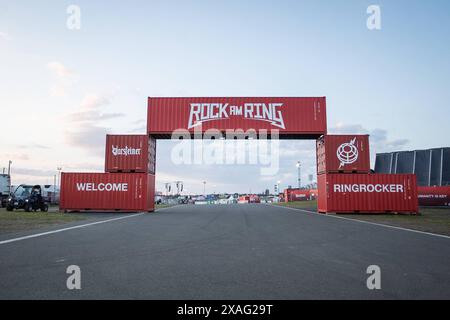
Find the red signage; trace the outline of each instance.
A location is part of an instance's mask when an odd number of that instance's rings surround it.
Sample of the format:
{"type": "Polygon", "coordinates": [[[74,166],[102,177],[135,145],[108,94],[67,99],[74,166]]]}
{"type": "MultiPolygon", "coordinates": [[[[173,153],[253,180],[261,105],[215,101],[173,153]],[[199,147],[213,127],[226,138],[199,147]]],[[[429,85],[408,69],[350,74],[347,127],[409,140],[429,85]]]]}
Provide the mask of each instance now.
{"type": "Polygon", "coordinates": [[[209,129],[216,129],[225,134],[229,130],[267,130],[270,135],[270,130],[278,130],[281,136],[290,136],[298,138],[317,138],[327,132],[326,116],[326,97],[309,97],[305,98],[293,97],[200,97],[178,98],[159,98],[148,98],[147,130],[149,134],[159,138],[168,138],[176,130],[183,129],[193,133],[196,129],[203,133],[209,129]]]}
{"type": "Polygon", "coordinates": [[[318,198],[318,211],[325,213],[329,212],[338,213],[372,213],[401,212],[418,213],[418,203],[416,177],[414,174],[320,174],[318,178],[319,197],[318,198]]]}
{"type": "Polygon", "coordinates": [[[148,172],[149,154],[148,150],[149,148],[149,140],[147,135],[106,135],[105,162],[105,172],[148,172]]]}
{"type": "Polygon", "coordinates": [[[450,186],[438,186],[436,187],[418,187],[418,191],[419,205],[426,206],[450,206],[450,186]]]}
{"type": "Polygon", "coordinates": [[[60,209],[67,211],[154,211],[154,206],[155,176],[150,174],[142,173],[62,173],[61,182],[60,209]]]}
{"type": "Polygon", "coordinates": [[[316,155],[317,157],[317,170],[318,174],[327,173],[370,173],[369,135],[325,135],[316,141],[317,149],[316,155]]]}

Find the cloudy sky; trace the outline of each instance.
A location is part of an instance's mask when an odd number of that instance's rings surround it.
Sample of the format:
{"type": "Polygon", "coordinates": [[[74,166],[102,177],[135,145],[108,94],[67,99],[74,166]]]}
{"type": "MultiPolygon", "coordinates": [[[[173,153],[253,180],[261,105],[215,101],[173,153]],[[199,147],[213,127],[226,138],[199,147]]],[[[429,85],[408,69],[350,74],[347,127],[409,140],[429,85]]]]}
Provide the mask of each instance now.
{"type": "MultiPolygon", "coordinates": [[[[335,133],[370,133],[373,160],[375,152],[449,146],[450,57],[450,1],[421,1],[348,0],[344,1],[99,1],[0,1],[0,107],[1,113],[0,168],[6,167],[12,159],[13,183],[52,183],[58,165],[65,171],[102,171],[104,163],[104,134],[109,133],[145,133],[146,102],[148,96],[327,96],[329,130],[335,133]],[[381,30],[368,30],[366,22],[368,5],[379,5],[381,9],[381,30]],[[81,11],[80,29],[68,29],[69,5],[77,5],[81,11]]],[[[175,165],[170,156],[174,142],[158,140],[157,187],[161,191],[165,182],[183,180],[188,191],[202,192],[202,181],[207,181],[207,191],[259,192],[274,185],[279,180],[282,186],[297,184],[295,163],[299,160],[303,162],[302,178],[305,182],[315,170],[314,141],[282,141],[280,147],[280,170],[272,176],[260,175],[260,165],[175,165]]]]}

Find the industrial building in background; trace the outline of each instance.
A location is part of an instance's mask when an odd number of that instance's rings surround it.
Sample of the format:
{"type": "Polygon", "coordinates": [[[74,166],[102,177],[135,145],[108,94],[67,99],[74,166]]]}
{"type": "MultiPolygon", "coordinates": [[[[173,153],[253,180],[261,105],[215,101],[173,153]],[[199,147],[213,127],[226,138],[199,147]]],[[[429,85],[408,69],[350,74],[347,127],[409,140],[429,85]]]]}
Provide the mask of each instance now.
{"type": "Polygon", "coordinates": [[[415,173],[417,176],[417,180],[418,186],[450,186],[450,147],[446,148],[439,148],[423,150],[405,151],[386,153],[379,153],[376,155],[375,170],[376,173],[387,173],[391,174],[396,173],[415,173]]]}
{"type": "Polygon", "coordinates": [[[375,170],[376,173],[411,173],[416,174],[417,179],[419,204],[425,206],[450,206],[450,147],[444,148],[436,148],[423,150],[405,151],[400,151],[388,153],[380,153],[376,155],[375,170]]]}

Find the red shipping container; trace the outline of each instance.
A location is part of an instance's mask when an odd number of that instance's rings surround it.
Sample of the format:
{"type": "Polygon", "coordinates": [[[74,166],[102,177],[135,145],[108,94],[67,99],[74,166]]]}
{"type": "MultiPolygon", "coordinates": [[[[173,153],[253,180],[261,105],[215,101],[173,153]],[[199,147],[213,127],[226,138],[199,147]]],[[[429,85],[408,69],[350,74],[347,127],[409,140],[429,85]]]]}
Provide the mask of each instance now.
{"type": "Polygon", "coordinates": [[[285,189],[284,194],[284,201],[286,202],[301,201],[307,201],[315,199],[317,195],[317,193],[312,193],[311,190],[295,189],[285,189]]]}
{"type": "Polygon", "coordinates": [[[280,137],[317,138],[326,133],[327,129],[326,114],[326,97],[318,97],[301,98],[293,97],[214,97],[164,98],[148,98],[147,129],[149,134],[159,138],[169,139],[175,130],[180,129],[193,135],[195,128],[202,133],[209,129],[216,129],[223,133],[227,130],[241,129],[245,131],[253,129],[258,131],[264,129],[269,131],[273,129],[279,130],[280,137]]]}
{"type": "Polygon", "coordinates": [[[134,212],[139,211],[154,211],[155,175],[143,173],[62,173],[61,178],[60,209],[66,211],[129,211],[134,212]]]}
{"type": "Polygon", "coordinates": [[[370,173],[369,135],[325,135],[318,139],[316,143],[317,170],[318,174],[327,173],[337,173],[341,172],[352,173],[370,173]]]}
{"type": "Polygon", "coordinates": [[[249,198],[249,203],[260,203],[261,201],[259,197],[260,196],[254,195],[250,195],[249,198]]]}
{"type": "Polygon", "coordinates": [[[424,206],[450,206],[450,186],[437,186],[435,187],[418,187],[418,193],[419,205],[424,206]]]}
{"type": "Polygon", "coordinates": [[[243,203],[249,203],[250,201],[250,197],[248,196],[240,196],[238,200],[238,203],[242,204],[243,203]]]}
{"type": "Polygon", "coordinates": [[[330,212],[337,213],[376,213],[399,212],[418,213],[418,203],[416,177],[414,174],[323,174],[318,176],[318,185],[319,189],[318,204],[318,211],[324,213],[330,212]]]}
{"type": "Polygon", "coordinates": [[[106,135],[105,162],[105,172],[138,172],[155,174],[156,141],[153,138],[149,139],[147,135],[106,135]]]}

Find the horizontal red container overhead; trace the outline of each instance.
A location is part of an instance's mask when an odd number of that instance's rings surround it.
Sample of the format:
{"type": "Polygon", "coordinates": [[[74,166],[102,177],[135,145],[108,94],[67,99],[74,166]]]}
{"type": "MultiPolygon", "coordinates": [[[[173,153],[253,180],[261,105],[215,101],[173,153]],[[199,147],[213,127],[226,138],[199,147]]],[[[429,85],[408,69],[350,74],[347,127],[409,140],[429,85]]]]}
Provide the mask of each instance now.
{"type": "Polygon", "coordinates": [[[319,195],[318,200],[318,211],[324,213],[330,212],[335,213],[374,213],[399,212],[418,213],[418,203],[416,177],[414,174],[322,174],[318,176],[319,195]]]}
{"type": "Polygon", "coordinates": [[[318,139],[316,143],[317,149],[316,153],[317,161],[317,174],[338,172],[355,173],[370,173],[369,135],[325,135],[318,139]]]}
{"type": "Polygon", "coordinates": [[[326,97],[310,97],[306,98],[292,97],[215,97],[153,98],[149,97],[148,102],[147,129],[149,134],[161,138],[171,138],[171,134],[178,129],[188,130],[192,134],[196,128],[202,133],[209,129],[217,129],[223,133],[227,130],[241,129],[245,131],[252,129],[258,131],[264,129],[269,131],[273,129],[279,130],[280,138],[317,138],[327,132],[326,116],[326,97]]]}
{"type": "Polygon", "coordinates": [[[143,173],[62,173],[61,179],[60,210],[72,211],[154,211],[155,175],[143,173]]]}
{"type": "Polygon", "coordinates": [[[450,206],[450,186],[437,186],[435,187],[418,187],[418,193],[419,205],[424,206],[450,206]]]}
{"type": "Polygon", "coordinates": [[[106,135],[105,162],[105,172],[131,172],[154,173],[154,160],[156,144],[153,139],[149,139],[147,135],[106,135]]]}

